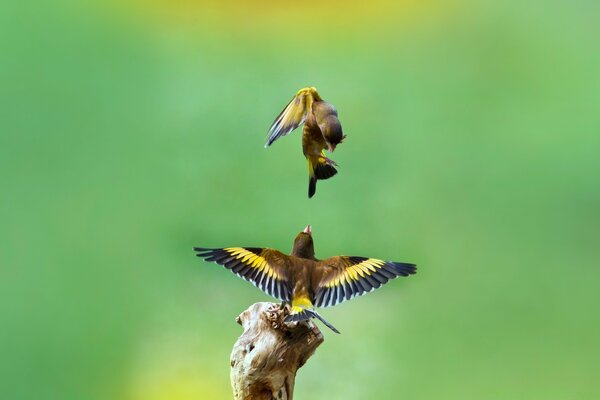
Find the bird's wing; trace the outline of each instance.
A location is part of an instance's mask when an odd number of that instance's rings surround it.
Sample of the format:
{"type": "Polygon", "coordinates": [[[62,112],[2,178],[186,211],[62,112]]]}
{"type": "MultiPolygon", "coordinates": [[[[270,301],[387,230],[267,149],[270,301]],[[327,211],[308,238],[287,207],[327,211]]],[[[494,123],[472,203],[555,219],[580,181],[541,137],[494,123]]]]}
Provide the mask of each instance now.
{"type": "Polygon", "coordinates": [[[412,264],[387,261],[372,258],[340,256],[336,256],[318,262],[316,268],[318,279],[314,305],[318,307],[326,307],[335,305],[378,288],[390,280],[400,276],[407,276],[416,273],[416,266],[412,264]]]}
{"type": "Polygon", "coordinates": [[[314,101],[320,99],[320,98],[315,88],[310,87],[299,90],[294,97],[281,113],[277,116],[269,130],[268,137],[265,147],[269,146],[279,138],[286,135],[295,129],[305,121],[308,112],[314,101]]]}
{"type": "Polygon", "coordinates": [[[276,250],[267,248],[237,247],[210,249],[196,247],[197,256],[203,258],[207,261],[214,262],[225,267],[240,277],[250,282],[266,293],[280,300],[289,302],[291,297],[291,291],[288,278],[288,274],[289,256],[286,255],[276,250]]]}

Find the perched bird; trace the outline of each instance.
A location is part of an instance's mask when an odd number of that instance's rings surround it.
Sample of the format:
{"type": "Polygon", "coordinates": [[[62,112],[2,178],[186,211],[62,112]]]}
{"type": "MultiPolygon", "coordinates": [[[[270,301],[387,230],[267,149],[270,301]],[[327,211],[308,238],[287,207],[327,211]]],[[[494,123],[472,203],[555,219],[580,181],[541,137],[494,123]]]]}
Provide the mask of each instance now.
{"type": "Polygon", "coordinates": [[[243,247],[235,247],[211,249],[196,247],[197,256],[224,266],[240,277],[252,283],[266,293],[282,301],[282,305],[289,304],[291,308],[290,314],[285,318],[285,322],[306,320],[312,318],[317,318],[336,333],[340,332],[316,312],[315,307],[329,307],[372,291],[398,276],[406,276],[417,273],[414,264],[387,261],[363,257],[336,256],[321,260],[315,258],[314,247],[310,225],[296,236],[290,256],[269,248],[243,247]]]}
{"type": "Polygon", "coordinates": [[[332,153],[336,147],[347,136],[343,134],[337,111],[333,105],[324,101],[314,87],[307,87],[299,90],[291,101],[275,120],[270,128],[265,148],[269,146],[279,138],[286,135],[304,123],[302,140],[303,152],[308,162],[309,182],[308,195],[310,199],[315,193],[317,180],[323,180],[334,176],[337,172],[336,168],[337,164],[332,160],[326,157],[323,150],[327,148],[332,153]]]}

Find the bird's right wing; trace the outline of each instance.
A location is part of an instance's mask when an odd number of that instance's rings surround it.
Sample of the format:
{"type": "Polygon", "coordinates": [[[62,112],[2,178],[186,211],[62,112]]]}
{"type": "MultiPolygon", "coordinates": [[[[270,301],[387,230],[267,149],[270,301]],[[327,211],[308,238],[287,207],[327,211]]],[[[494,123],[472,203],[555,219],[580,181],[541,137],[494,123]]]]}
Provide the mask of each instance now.
{"type": "Polygon", "coordinates": [[[291,289],[289,283],[288,276],[289,256],[273,249],[266,248],[236,247],[211,249],[195,247],[196,255],[208,261],[216,263],[223,266],[242,278],[250,282],[266,293],[282,301],[290,302],[291,297],[291,289]]]}
{"type": "Polygon", "coordinates": [[[318,262],[316,270],[320,272],[318,279],[314,305],[318,307],[325,307],[332,306],[357,296],[362,295],[378,288],[390,280],[400,276],[407,276],[416,273],[416,268],[414,264],[386,261],[372,258],[360,257],[336,256],[318,262]]]}
{"type": "Polygon", "coordinates": [[[299,90],[294,97],[281,113],[277,116],[269,130],[268,137],[265,148],[270,146],[275,141],[279,138],[286,135],[295,129],[304,122],[311,107],[313,102],[321,98],[314,87],[308,87],[299,90]]]}

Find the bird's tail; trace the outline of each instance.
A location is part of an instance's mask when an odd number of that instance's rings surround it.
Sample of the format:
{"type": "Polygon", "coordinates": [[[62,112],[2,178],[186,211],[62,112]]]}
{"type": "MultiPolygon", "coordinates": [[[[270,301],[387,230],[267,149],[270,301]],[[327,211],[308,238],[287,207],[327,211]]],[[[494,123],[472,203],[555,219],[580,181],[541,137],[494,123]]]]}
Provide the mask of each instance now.
{"type": "Polygon", "coordinates": [[[298,322],[306,320],[313,318],[317,318],[330,329],[336,333],[340,334],[340,332],[332,325],[316,312],[317,311],[307,309],[303,309],[296,313],[289,314],[284,320],[284,322],[298,322]]]}
{"type": "Polygon", "coordinates": [[[317,180],[323,180],[328,179],[332,177],[337,174],[336,164],[331,160],[327,158],[322,154],[316,157],[308,156],[309,182],[308,198],[313,197],[316,192],[316,188],[317,180]]]}

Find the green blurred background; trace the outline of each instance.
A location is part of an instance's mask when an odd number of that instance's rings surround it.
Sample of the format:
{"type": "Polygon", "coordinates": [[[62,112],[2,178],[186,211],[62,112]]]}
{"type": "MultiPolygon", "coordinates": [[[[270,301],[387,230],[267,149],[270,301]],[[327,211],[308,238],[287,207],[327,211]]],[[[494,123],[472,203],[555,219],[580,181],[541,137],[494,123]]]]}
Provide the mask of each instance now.
{"type": "Polygon", "coordinates": [[[241,329],[233,319],[251,303],[269,298],[221,268],[194,258],[191,246],[267,245],[288,252],[295,233],[312,223],[318,256],[361,255],[418,263],[419,274],[322,313],[343,333],[338,336],[323,328],[326,340],[296,379],[297,399],[600,399],[599,292],[600,174],[600,4],[594,1],[406,1],[200,2],[11,2],[0,5],[0,186],[0,313],[0,397],[4,399],[229,399],[229,352],[241,329]],[[341,165],[338,177],[319,184],[316,197],[308,201],[306,168],[297,132],[263,150],[268,125],[297,90],[305,85],[316,85],[323,97],[337,106],[348,139],[332,157],[341,165]]]}

